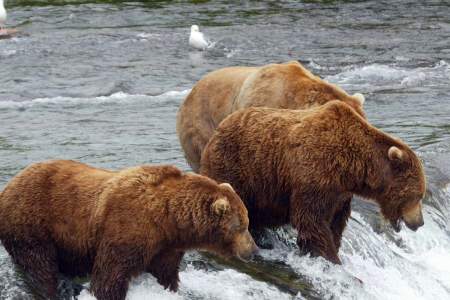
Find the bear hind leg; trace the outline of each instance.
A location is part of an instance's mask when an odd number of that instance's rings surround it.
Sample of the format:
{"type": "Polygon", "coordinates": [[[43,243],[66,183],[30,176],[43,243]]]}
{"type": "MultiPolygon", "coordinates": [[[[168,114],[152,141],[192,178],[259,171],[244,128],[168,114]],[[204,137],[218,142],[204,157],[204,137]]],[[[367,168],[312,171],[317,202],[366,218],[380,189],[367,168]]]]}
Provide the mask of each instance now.
{"type": "Polygon", "coordinates": [[[31,240],[25,241],[20,241],[11,239],[7,239],[2,241],[5,248],[12,258],[13,262],[21,268],[25,273],[25,278],[34,291],[47,299],[56,299],[58,296],[58,268],[56,250],[54,245],[50,242],[35,241],[31,240]]]}

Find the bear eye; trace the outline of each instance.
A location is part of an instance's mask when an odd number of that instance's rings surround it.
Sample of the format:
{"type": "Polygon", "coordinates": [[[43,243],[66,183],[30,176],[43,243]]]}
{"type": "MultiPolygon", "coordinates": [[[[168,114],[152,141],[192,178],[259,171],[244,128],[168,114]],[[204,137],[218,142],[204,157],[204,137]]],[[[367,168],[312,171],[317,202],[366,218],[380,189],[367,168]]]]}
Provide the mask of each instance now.
{"type": "Polygon", "coordinates": [[[236,232],[240,231],[240,230],[239,226],[232,226],[231,229],[231,231],[236,232]]]}
{"type": "Polygon", "coordinates": [[[234,216],[230,221],[230,229],[233,231],[239,231],[241,226],[240,222],[237,216],[234,216]]]}
{"type": "Polygon", "coordinates": [[[238,230],[238,232],[242,233],[246,231],[246,228],[244,227],[240,227],[238,230]]]}

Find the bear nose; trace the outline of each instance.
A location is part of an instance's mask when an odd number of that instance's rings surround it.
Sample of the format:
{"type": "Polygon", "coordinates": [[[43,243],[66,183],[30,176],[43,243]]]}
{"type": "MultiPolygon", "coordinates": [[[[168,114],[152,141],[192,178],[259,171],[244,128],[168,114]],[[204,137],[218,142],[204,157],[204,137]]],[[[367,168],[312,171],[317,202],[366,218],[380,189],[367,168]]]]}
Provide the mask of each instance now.
{"type": "Polygon", "coordinates": [[[406,222],[405,223],[409,229],[414,230],[412,231],[417,231],[418,228],[424,225],[424,223],[423,219],[422,219],[418,220],[418,221],[414,223],[410,223],[406,222]]]}
{"type": "Polygon", "coordinates": [[[420,208],[422,207],[420,205],[418,208],[403,215],[402,218],[407,227],[412,230],[415,231],[420,227],[424,225],[424,221],[422,212],[420,208]]]}

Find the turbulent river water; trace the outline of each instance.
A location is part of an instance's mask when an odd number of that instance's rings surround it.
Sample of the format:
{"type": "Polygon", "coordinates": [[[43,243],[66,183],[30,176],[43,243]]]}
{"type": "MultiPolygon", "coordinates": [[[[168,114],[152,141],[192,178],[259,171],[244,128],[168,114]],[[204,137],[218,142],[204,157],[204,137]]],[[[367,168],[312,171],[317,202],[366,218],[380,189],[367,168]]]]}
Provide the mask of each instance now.
{"type": "MultiPolygon", "coordinates": [[[[115,169],[145,163],[169,163],[188,170],[175,133],[175,120],[178,107],[194,83],[208,72],[225,66],[242,65],[250,66],[298,59],[315,73],[351,92],[360,92],[366,95],[365,111],[374,125],[405,140],[418,154],[426,167],[428,190],[424,203],[425,225],[415,233],[405,228],[398,234],[379,220],[376,207],[356,199],[340,252],[342,266],[331,265],[322,259],[298,256],[293,229],[285,228],[271,233],[276,242],[275,250],[262,250],[262,259],[247,271],[191,253],[184,259],[180,290],[177,294],[163,290],[151,275],[142,275],[131,282],[128,299],[368,299],[450,299],[450,3],[446,1],[244,1],[234,4],[230,1],[150,1],[146,2],[6,0],[9,16],[8,25],[22,29],[22,34],[9,40],[0,40],[0,189],[20,170],[32,162],[55,158],[76,159],[96,166],[115,169]],[[189,49],[188,38],[191,24],[195,24],[217,44],[205,53],[189,49]],[[308,288],[294,289],[300,283],[308,288]]],[[[0,245],[0,299],[31,299],[32,294],[0,245]]],[[[78,299],[93,299],[86,289],[78,299]]]]}

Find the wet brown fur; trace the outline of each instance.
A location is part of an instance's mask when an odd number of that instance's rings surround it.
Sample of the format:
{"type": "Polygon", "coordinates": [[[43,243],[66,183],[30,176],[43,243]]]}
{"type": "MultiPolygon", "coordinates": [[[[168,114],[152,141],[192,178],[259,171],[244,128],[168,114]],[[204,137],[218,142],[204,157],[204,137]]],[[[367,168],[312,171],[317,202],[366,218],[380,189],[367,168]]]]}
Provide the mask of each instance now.
{"type": "Polygon", "coordinates": [[[196,84],[180,108],[177,118],[177,132],[187,160],[190,165],[195,172],[199,170],[201,154],[206,144],[209,140],[218,124],[227,116],[238,109],[252,107],[265,107],[291,109],[303,109],[324,104],[332,100],[340,100],[352,106],[360,115],[364,116],[362,105],[355,97],[348,94],[342,89],[319,78],[306,69],[297,60],[283,64],[271,64],[259,67],[233,67],[225,68],[209,73],[196,84]]]}
{"type": "Polygon", "coordinates": [[[238,111],[226,118],[220,125],[204,150],[201,163],[201,173],[217,180],[231,183],[245,203],[249,212],[250,227],[255,229],[291,223],[298,231],[298,244],[301,249],[322,256],[335,263],[340,263],[338,252],[343,231],[351,211],[351,200],[354,193],[379,204],[382,213],[388,220],[397,221],[413,207],[417,208],[425,192],[425,178],[421,162],[407,145],[375,128],[342,101],[332,101],[320,107],[304,110],[289,110],[265,108],[251,108],[238,111]],[[402,151],[402,159],[389,159],[388,152],[393,145],[402,151]]]}
{"type": "Polygon", "coordinates": [[[189,249],[204,249],[228,256],[247,256],[249,251],[254,251],[254,245],[248,230],[248,219],[246,207],[229,185],[219,185],[211,179],[191,173],[183,174],[177,168],[170,166],[140,166],[115,172],[94,168],[77,162],[60,160],[33,164],[14,177],[0,195],[0,239],[14,261],[26,271],[45,291],[49,298],[56,298],[57,272],[72,276],[82,276],[92,273],[91,290],[98,300],[125,299],[130,278],[144,271],[152,273],[164,287],[177,291],[178,283],[178,267],[185,251],[189,249]],[[218,215],[215,202],[220,198],[221,210],[218,215]]]}

